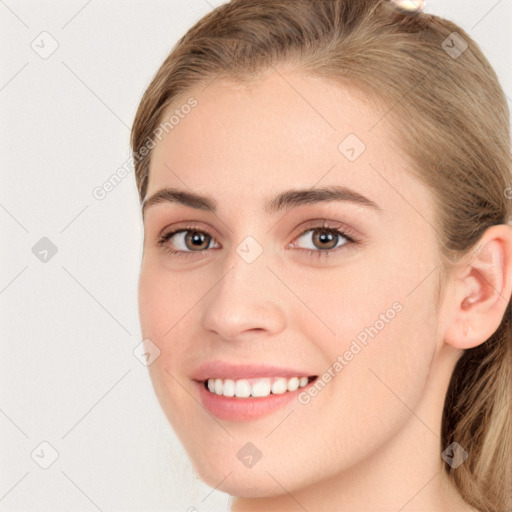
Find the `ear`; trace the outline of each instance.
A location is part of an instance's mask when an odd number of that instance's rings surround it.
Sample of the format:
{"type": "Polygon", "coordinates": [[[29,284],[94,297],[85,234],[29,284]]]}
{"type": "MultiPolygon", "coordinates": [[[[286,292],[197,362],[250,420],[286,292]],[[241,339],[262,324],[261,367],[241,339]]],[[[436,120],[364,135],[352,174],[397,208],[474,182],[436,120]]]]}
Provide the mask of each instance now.
{"type": "Polygon", "coordinates": [[[511,297],[512,291],[512,226],[501,224],[489,228],[485,231],[475,249],[460,261],[453,270],[452,276],[453,282],[453,292],[450,303],[451,313],[451,321],[445,333],[444,339],[445,343],[461,349],[467,349],[475,347],[483,343],[491,337],[500,325],[511,297]]]}

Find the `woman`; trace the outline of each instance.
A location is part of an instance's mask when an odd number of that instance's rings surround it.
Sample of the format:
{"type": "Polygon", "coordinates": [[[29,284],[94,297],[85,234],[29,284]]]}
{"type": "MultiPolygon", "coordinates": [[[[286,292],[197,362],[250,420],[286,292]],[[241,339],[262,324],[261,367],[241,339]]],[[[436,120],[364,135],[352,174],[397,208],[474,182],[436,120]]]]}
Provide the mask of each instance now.
{"type": "Polygon", "coordinates": [[[505,511],[511,509],[511,322],[512,266],[510,133],[507,102],[492,68],[470,36],[452,22],[419,11],[407,11],[381,0],[233,0],[206,15],[177,43],[144,94],[133,125],[132,144],[144,221],[144,250],[139,283],[139,308],[142,334],[150,348],[161,355],[148,367],[157,398],[201,478],[209,485],[232,495],[232,511],[293,510],[505,511]]]}

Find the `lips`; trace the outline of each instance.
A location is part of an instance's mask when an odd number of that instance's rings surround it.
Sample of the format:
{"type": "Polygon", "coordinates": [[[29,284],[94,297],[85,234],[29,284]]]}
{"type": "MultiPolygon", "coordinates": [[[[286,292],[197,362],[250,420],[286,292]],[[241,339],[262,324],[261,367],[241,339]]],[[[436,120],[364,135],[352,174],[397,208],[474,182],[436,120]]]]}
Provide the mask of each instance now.
{"type": "Polygon", "coordinates": [[[201,401],[211,414],[219,418],[234,421],[253,421],[271,414],[291,403],[298,394],[318,377],[303,369],[261,365],[237,365],[216,361],[203,364],[194,372],[192,378],[196,383],[201,401]]]}
{"type": "Polygon", "coordinates": [[[311,372],[303,368],[295,368],[264,365],[235,364],[219,361],[212,361],[201,365],[193,372],[192,379],[198,381],[204,381],[211,378],[231,379],[235,380],[238,379],[270,377],[283,377],[288,378],[306,376],[313,376],[311,372]]]}

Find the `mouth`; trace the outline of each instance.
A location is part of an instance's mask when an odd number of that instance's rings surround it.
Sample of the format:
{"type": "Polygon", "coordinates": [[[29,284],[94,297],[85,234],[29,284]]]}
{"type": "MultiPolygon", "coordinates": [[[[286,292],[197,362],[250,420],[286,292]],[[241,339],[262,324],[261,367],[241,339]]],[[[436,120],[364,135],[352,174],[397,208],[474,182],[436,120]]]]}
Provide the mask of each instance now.
{"type": "Polygon", "coordinates": [[[200,400],[209,413],[217,418],[233,422],[252,422],[263,418],[292,405],[298,396],[302,392],[316,380],[318,376],[298,376],[289,376],[229,378],[211,377],[196,382],[200,400]]]}
{"type": "Polygon", "coordinates": [[[210,393],[219,396],[244,399],[253,398],[265,398],[274,395],[282,395],[288,393],[294,392],[306,386],[310,383],[316,380],[317,376],[294,376],[292,377],[250,378],[237,379],[209,378],[203,381],[204,388],[210,393]]]}
{"type": "Polygon", "coordinates": [[[299,394],[303,392],[317,379],[319,375],[312,375],[303,368],[297,368],[260,364],[235,364],[225,361],[215,360],[206,362],[196,368],[190,377],[193,382],[200,401],[206,410],[216,418],[234,422],[246,422],[255,421],[270,415],[287,407],[291,407],[299,394]]]}

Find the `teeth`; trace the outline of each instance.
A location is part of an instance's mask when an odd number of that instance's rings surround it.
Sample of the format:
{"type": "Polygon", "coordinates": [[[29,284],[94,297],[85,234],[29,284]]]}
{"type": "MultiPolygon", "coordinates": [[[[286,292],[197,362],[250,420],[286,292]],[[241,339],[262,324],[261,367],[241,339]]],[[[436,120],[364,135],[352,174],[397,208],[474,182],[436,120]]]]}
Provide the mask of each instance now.
{"type": "Polygon", "coordinates": [[[298,389],[299,385],[299,378],[297,377],[292,377],[288,382],[288,386],[287,384],[288,390],[289,391],[294,391],[298,389]]]}
{"type": "MultiPolygon", "coordinates": [[[[271,390],[273,394],[282,394],[286,392],[287,390],[287,379],[285,378],[277,378],[272,385],[272,386],[271,390]]],[[[307,383],[307,379],[306,377],[306,381],[307,383]]]]}
{"type": "Polygon", "coordinates": [[[223,383],[222,379],[215,379],[214,390],[216,395],[222,395],[223,391],[223,383]]]}
{"type": "Polygon", "coordinates": [[[235,394],[235,384],[234,380],[226,379],[223,384],[223,394],[224,396],[233,397],[235,394]]]}
{"type": "Polygon", "coordinates": [[[235,381],[235,396],[241,398],[245,398],[250,396],[251,392],[251,388],[250,383],[246,380],[239,380],[235,381]]]}
{"type": "Polygon", "coordinates": [[[271,391],[271,382],[269,377],[265,379],[261,379],[254,383],[251,390],[251,396],[256,397],[264,397],[269,395],[271,391]]]}
{"type": "Polygon", "coordinates": [[[275,378],[245,379],[236,380],[215,378],[217,379],[207,379],[207,387],[210,392],[228,397],[246,398],[251,397],[265,397],[271,394],[282,394],[288,391],[294,391],[307,385],[309,381],[308,377],[293,377],[288,379],[283,377],[275,378]]]}

